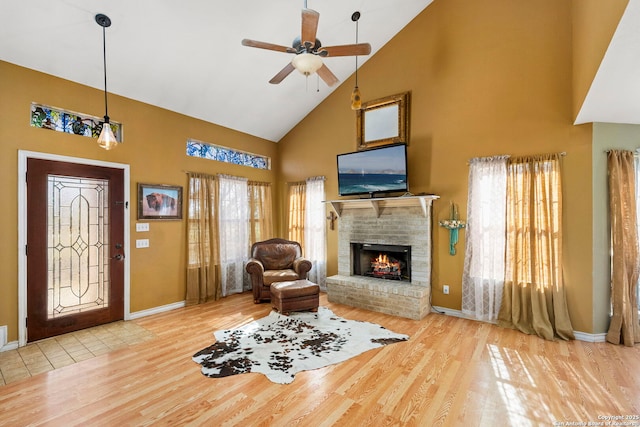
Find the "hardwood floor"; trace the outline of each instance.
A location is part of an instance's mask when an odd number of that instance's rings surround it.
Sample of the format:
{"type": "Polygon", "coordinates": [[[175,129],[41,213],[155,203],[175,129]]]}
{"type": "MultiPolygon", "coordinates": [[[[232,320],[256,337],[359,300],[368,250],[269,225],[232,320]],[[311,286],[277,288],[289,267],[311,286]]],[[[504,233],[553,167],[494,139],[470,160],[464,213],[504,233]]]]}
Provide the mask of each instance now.
{"type": "MultiPolygon", "coordinates": [[[[575,423],[604,422],[603,416],[640,416],[640,346],[629,348],[604,343],[552,342],[489,324],[435,314],[416,321],[329,303],[323,294],[320,302],[342,317],[378,323],[393,331],[410,335],[410,340],[367,352],[340,364],[297,374],[293,383],[286,385],[272,383],[261,374],[253,373],[217,379],[204,377],[191,355],[213,342],[214,330],[235,327],[267,315],[271,307],[267,304],[254,305],[251,294],[246,293],[203,305],[181,309],[132,321],[155,334],[154,339],[0,387],[0,425],[99,426],[190,425],[241,426],[379,426],[383,425],[422,426],[549,426],[556,422],[575,423]]],[[[640,419],[621,419],[630,425],[640,425],[640,419]]]]}

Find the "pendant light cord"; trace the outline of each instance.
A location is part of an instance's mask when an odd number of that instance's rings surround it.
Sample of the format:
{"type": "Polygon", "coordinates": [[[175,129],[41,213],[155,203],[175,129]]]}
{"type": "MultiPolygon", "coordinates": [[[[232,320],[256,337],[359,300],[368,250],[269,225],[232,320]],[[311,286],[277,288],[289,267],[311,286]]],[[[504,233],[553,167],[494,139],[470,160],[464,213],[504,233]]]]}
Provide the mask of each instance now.
{"type": "Polygon", "coordinates": [[[105,123],[109,123],[108,109],[107,94],[107,79],[106,56],[106,30],[104,26],[103,27],[103,60],[104,82],[104,87],[105,109],[105,123]]]}
{"type": "MultiPolygon", "coordinates": [[[[355,58],[356,67],[355,74],[355,84],[357,88],[358,86],[358,55],[356,55],[355,58]]],[[[356,36],[355,41],[357,45],[358,43],[358,20],[355,21],[356,25],[356,36]]]]}

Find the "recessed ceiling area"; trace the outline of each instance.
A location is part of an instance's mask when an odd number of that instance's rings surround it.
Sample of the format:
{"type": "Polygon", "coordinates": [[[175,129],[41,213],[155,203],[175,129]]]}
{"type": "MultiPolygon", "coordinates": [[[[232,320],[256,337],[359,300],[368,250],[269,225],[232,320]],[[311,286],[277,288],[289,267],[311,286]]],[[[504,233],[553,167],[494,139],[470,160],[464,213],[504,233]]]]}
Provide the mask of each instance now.
{"type": "MultiPolygon", "coordinates": [[[[60,1],[31,0],[4,2],[0,19],[0,60],[8,62],[102,90],[104,86],[102,47],[102,30],[93,17],[102,12],[113,22],[106,32],[108,91],[112,93],[210,122],[271,141],[277,142],[355,71],[355,58],[350,56],[322,59],[340,81],[331,88],[314,74],[307,78],[295,71],[279,84],[270,84],[269,80],[292,60],[292,54],[242,46],[241,41],[246,38],[288,46],[301,34],[301,13],[305,4],[320,13],[317,36],[325,47],[355,43],[355,23],[350,19],[354,11],[360,11],[358,42],[368,42],[372,49],[370,56],[358,56],[358,65],[364,63],[430,4],[433,0],[403,0],[402,5],[386,0],[316,0],[227,1],[193,0],[186,2],[163,0],[68,0],[60,1]]],[[[117,111],[110,111],[112,120],[118,121],[117,111]]]]}

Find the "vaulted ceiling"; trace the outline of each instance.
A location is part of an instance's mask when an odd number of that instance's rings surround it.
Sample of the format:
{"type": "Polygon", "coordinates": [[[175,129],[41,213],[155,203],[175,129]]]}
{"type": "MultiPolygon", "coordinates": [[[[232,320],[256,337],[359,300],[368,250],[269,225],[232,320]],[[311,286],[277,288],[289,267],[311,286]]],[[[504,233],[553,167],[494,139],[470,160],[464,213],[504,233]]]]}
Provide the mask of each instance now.
{"type": "Polygon", "coordinates": [[[613,36],[575,122],[577,124],[593,122],[614,123],[640,124],[640,0],[630,0],[613,36]]]}
{"type": "MultiPolygon", "coordinates": [[[[167,0],[31,0],[4,2],[0,15],[0,59],[9,62],[103,90],[102,29],[93,18],[98,12],[110,16],[112,24],[106,31],[108,90],[112,93],[177,112],[272,141],[278,141],[355,71],[355,58],[350,56],[325,58],[324,62],[341,81],[330,88],[315,75],[307,77],[294,71],[278,85],[268,81],[292,60],[293,54],[241,46],[244,37],[289,47],[301,31],[301,10],[306,6],[320,13],[317,36],[325,47],[355,43],[356,27],[351,18],[354,11],[360,11],[359,41],[372,44],[371,55],[357,57],[360,66],[430,4],[433,0],[402,0],[401,4],[386,0],[242,0],[232,1],[192,0],[179,2],[167,0]]],[[[640,123],[640,0],[631,0],[619,25],[575,122],[640,123]]],[[[117,111],[110,111],[113,119],[118,120],[117,111]]]]}
{"type": "MultiPolygon", "coordinates": [[[[278,141],[355,71],[355,57],[330,57],[323,60],[340,81],[330,88],[314,74],[308,78],[295,71],[279,84],[270,84],[269,80],[292,60],[292,54],[242,46],[241,41],[245,38],[288,46],[301,34],[301,15],[304,4],[320,13],[317,35],[324,47],[355,43],[356,25],[351,18],[353,12],[360,11],[358,41],[371,43],[372,51],[369,57],[357,57],[360,66],[432,2],[432,0],[403,0],[400,8],[397,2],[385,0],[235,0],[231,1],[209,0],[176,1],[172,0],[31,0],[4,2],[0,14],[0,59],[12,63],[96,88],[104,89],[102,30],[93,17],[101,12],[111,19],[112,25],[106,29],[107,69],[109,92],[207,121],[272,141],[278,141]]],[[[110,110],[111,119],[118,121],[117,112],[110,110]]]]}

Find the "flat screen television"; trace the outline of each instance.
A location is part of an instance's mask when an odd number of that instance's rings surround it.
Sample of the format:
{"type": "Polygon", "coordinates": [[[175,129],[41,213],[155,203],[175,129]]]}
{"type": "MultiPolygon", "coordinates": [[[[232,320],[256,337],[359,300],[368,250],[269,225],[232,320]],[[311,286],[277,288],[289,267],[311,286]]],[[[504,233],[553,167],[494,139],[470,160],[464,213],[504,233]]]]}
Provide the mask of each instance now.
{"type": "Polygon", "coordinates": [[[340,196],[359,195],[368,194],[371,198],[381,193],[408,192],[407,169],[407,159],[406,144],[396,144],[355,152],[337,155],[338,181],[338,192],[340,196]]]}

